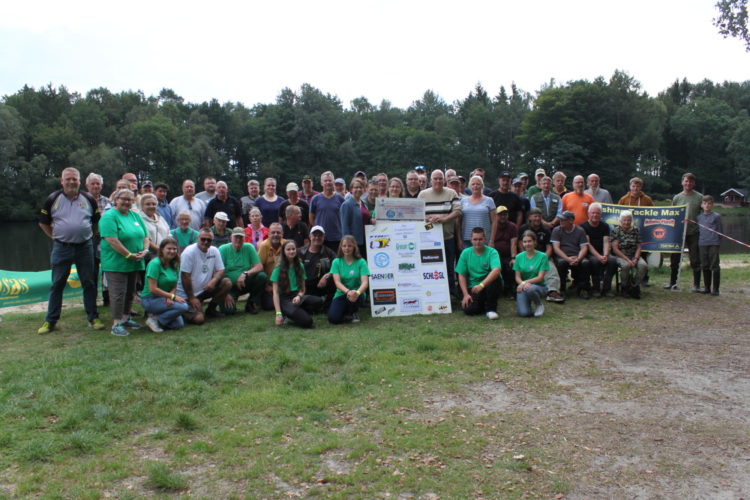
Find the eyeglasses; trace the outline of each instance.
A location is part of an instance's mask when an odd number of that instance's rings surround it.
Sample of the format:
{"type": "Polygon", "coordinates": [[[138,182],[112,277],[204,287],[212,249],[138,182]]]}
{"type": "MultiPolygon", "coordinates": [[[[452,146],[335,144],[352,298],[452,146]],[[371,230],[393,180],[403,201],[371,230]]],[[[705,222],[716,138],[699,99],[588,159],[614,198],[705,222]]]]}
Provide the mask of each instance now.
{"type": "Polygon", "coordinates": [[[209,238],[201,237],[200,240],[202,242],[212,242],[213,240],[213,238],[209,238]]]}

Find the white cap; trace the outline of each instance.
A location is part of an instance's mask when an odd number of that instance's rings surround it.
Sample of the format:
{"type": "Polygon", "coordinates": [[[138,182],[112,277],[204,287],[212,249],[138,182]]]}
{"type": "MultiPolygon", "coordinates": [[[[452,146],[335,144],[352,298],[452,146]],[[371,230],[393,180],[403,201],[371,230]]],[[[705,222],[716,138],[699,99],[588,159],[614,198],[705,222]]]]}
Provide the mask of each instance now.
{"type": "Polygon", "coordinates": [[[318,231],[322,232],[325,236],[325,231],[322,226],[318,225],[315,226],[314,225],[310,231],[310,233],[312,233],[318,231]]]}
{"type": "Polygon", "coordinates": [[[229,221],[229,217],[228,216],[225,212],[221,211],[216,213],[214,217],[216,219],[218,219],[224,221],[229,221]]]}

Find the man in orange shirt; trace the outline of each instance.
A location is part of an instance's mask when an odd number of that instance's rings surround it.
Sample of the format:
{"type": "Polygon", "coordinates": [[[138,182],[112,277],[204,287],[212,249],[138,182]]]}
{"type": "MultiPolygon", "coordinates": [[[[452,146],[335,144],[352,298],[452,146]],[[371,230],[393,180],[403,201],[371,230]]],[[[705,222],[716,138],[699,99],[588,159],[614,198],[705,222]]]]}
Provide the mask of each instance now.
{"type": "Polygon", "coordinates": [[[575,215],[575,224],[580,225],[588,220],[588,208],[590,204],[594,203],[594,199],[590,195],[585,193],[585,182],[583,176],[578,175],[573,178],[573,191],[562,196],[562,211],[572,211],[575,215]]]}

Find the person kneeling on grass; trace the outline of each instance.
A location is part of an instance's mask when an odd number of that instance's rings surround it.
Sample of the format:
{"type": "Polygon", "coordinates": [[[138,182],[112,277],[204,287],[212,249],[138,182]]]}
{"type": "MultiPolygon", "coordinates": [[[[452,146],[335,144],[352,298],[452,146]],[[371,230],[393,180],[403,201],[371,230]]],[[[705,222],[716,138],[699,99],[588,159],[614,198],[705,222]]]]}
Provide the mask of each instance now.
{"type": "Polygon", "coordinates": [[[338,257],[332,262],[331,273],[337,290],[329,308],[328,317],[330,323],[339,324],[347,321],[359,322],[358,310],[361,300],[361,295],[368,289],[370,272],[366,262],[360,255],[355,238],[351,235],[345,235],[340,242],[338,250],[338,257]]]}
{"type": "Polygon", "coordinates": [[[149,316],[145,323],[152,331],[158,333],[163,331],[162,327],[176,330],[185,326],[181,315],[188,311],[188,305],[184,298],[175,295],[180,266],[177,241],[169,236],[161,241],[158,250],[157,258],[152,259],[149,263],[146,270],[147,285],[142,294],[142,306],[149,316]]]}
{"type": "Polygon", "coordinates": [[[501,264],[498,252],[493,248],[485,245],[485,230],[480,227],[474,227],[472,231],[471,239],[472,247],[463,250],[456,266],[460,288],[463,294],[461,305],[466,315],[476,315],[485,312],[488,319],[493,320],[498,319],[497,302],[502,280],[500,276],[501,264]]]}
{"type": "Polygon", "coordinates": [[[279,263],[273,270],[270,280],[273,284],[273,301],[276,314],[275,322],[277,326],[284,324],[286,319],[304,328],[313,328],[313,320],[311,315],[321,309],[323,302],[321,297],[305,294],[305,286],[306,274],[297,251],[296,241],[288,240],[282,246],[282,255],[279,263]]]}
{"type": "Polygon", "coordinates": [[[544,279],[546,272],[549,268],[549,262],[545,253],[536,250],[537,237],[535,232],[528,230],[522,235],[522,246],[524,251],[517,255],[513,268],[517,285],[516,294],[516,302],[517,314],[522,317],[541,317],[544,312],[543,298],[547,295],[547,288],[544,279]],[[532,314],[530,305],[535,303],[535,309],[532,314]]]}

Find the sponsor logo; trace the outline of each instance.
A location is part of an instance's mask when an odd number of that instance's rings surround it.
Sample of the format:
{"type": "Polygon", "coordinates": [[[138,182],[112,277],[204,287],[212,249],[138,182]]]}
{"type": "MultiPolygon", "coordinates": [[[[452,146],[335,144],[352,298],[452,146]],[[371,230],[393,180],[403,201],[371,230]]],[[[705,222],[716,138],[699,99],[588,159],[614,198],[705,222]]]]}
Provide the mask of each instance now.
{"type": "Polygon", "coordinates": [[[444,311],[448,309],[448,305],[443,304],[438,307],[439,311],[444,311]]]}
{"type": "Polygon", "coordinates": [[[662,228],[657,228],[652,231],[652,233],[653,237],[658,240],[664,239],[666,237],[667,233],[666,229],[662,228]]]}
{"type": "Polygon", "coordinates": [[[374,255],[373,260],[376,266],[382,268],[390,266],[390,258],[388,254],[384,252],[379,252],[374,255]]]}
{"type": "Polygon", "coordinates": [[[421,289],[421,285],[420,284],[409,281],[404,281],[406,282],[401,282],[397,283],[397,287],[403,289],[421,289]]]}
{"type": "Polygon", "coordinates": [[[444,273],[436,270],[437,271],[422,273],[423,279],[426,280],[435,280],[439,281],[441,280],[445,280],[446,278],[444,273]]]}
{"type": "Polygon", "coordinates": [[[379,290],[373,290],[373,305],[387,305],[396,304],[396,289],[381,289],[379,290]]]}
{"type": "Polygon", "coordinates": [[[371,275],[371,279],[374,280],[393,280],[394,278],[394,273],[372,273],[371,275]]]}
{"type": "Polygon", "coordinates": [[[400,301],[400,309],[402,313],[416,313],[421,312],[421,302],[419,297],[410,297],[408,298],[402,298],[400,301]]]}
{"type": "Polygon", "coordinates": [[[381,238],[376,238],[371,240],[370,243],[370,248],[375,249],[387,248],[390,244],[390,238],[386,238],[385,237],[381,238]]]}
{"type": "Polygon", "coordinates": [[[396,243],[396,250],[408,250],[412,251],[416,250],[416,244],[413,242],[410,242],[406,243],[396,243]]]}
{"type": "Polygon", "coordinates": [[[399,272],[404,273],[410,273],[415,271],[416,269],[416,264],[412,263],[399,263],[398,268],[399,272]]]}
{"type": "Polygon", "coordinates": [[[382,307],[374,309],[373,312],[374,315],[380,315],[385,312],[387,308],[384,306],[382,306],[382,307]]]}
{"type": "Polygon", "coordinates": [[[425,264],[443,262],[443,254],[442,250],[437,249],[428,249],[424,250],[420,250],[421,262],[425,264]]]}

